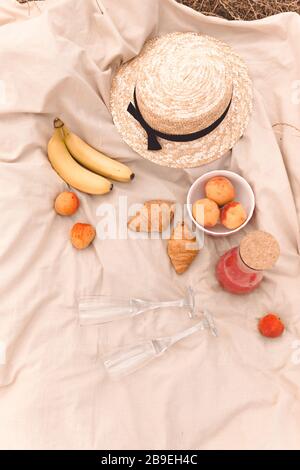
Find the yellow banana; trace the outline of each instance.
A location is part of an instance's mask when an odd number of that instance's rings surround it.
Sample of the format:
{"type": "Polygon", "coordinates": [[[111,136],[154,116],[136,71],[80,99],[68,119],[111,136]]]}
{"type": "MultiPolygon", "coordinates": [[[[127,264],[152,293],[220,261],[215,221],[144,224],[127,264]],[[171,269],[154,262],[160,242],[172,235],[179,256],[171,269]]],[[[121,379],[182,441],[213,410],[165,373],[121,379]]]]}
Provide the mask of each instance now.
{"type": "Polygon", "coordinates": [[[111,190],[113,186],[110,181],[82,167],[73,159],[66,146],[63,139],[62,129],[56,128],[48,144],[48,157],[52,166],[62,179],[71,186],[81,191],[86,193],[98,195],[107,193],[111,190]]]}
{"type": "Polygon", "coordinates": [[[61,126],[64,137],[64,140],[67,147],[72,156],[83,166],[94,172],[117,181],[124,182],[128,182],[134,178],[134,173],[125,165],[105,155],[93,148],[79,137],[68,129],[63,122],[56,118],[56,126],[61,126]]]}

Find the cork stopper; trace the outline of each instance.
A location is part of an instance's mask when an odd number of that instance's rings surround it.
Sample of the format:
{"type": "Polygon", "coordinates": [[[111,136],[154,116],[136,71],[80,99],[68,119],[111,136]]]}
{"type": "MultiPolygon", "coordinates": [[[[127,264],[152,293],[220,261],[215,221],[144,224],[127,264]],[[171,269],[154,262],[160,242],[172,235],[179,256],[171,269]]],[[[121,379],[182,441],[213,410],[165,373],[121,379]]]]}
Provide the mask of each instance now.
{"type": "Polygon", "coordinates": [[[242,239],[240,246],[240,255],[243,262],[249,267],[255,270],[264,270],[272,268],[276,262],[279,256],[280,252],[280,248],[278,243],[276,239],[270,234],[266,232],[262,231],[252,231],[242,239]]]}

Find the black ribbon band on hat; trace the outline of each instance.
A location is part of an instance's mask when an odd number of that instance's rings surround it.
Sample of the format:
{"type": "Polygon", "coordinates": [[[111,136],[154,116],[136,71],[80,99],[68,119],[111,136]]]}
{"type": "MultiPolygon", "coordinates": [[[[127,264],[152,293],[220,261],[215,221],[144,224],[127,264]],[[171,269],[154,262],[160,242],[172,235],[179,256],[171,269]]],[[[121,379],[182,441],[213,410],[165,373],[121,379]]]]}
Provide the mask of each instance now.
{"type": "Polygon", "coordinates": [[[136,91],[134,88],[134,106],[131,102],[128,106],[127,110],[140,124],[147,134],[148,140],[148,150],[154,151],[159,150],[162,148],[157,138],[158,137],[162,138],[166,140],[178,142],[187,142],[191,141],[196,140],[207,135],[217,128],[219,125],[225,118],[229,110],[232,101],[232,97],[227,107],[220,117],[209,126],[206,128],[196,132],[188,134],[176,135],[170,134],[166,134],[152,128],[144,119],[141,113],[137,103],[136,95],[136,91]]]}

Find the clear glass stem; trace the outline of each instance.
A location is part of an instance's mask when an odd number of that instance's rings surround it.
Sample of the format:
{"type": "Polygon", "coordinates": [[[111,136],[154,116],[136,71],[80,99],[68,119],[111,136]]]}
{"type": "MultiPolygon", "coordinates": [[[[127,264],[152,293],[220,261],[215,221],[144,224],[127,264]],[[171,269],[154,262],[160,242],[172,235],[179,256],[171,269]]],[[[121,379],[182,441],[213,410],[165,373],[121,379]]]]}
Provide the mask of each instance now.
{"type": "Polygon", "coordinates": [[[186,300],[184,299],[179,299],[177,300],[171,301],[151,302],[146,302],[150,311],[150,309],[152,310],[162,308],[168,308],[179,307],[177,308],[184,307],[186,304],[186,300]]]}

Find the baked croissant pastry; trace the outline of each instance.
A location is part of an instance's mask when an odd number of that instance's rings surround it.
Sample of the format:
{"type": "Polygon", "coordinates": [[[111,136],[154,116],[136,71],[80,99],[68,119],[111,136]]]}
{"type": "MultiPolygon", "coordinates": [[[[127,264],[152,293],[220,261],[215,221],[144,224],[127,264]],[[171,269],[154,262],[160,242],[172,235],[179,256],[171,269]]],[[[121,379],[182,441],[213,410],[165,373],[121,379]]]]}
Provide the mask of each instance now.
{"type": "Polygon", "coordinates": [[[151,200],[145,202],[141,210],[137,212],[135,216],[131,217],[128,222],[128,228],[134,231],[139,232],[162,232],[168,228],[174,217],[175,203],[171,201],[163,200],[151,200]]]}
{"type": "Polygon", "coordinates": [[[193,261],[199,252],[199,247],[198,243],[188,227],[184,222],[180,222],[174,229],[171,238],[168,242],[167,250],[172,264],[177,274],[181,274],[185,272],[193,261]]]}

